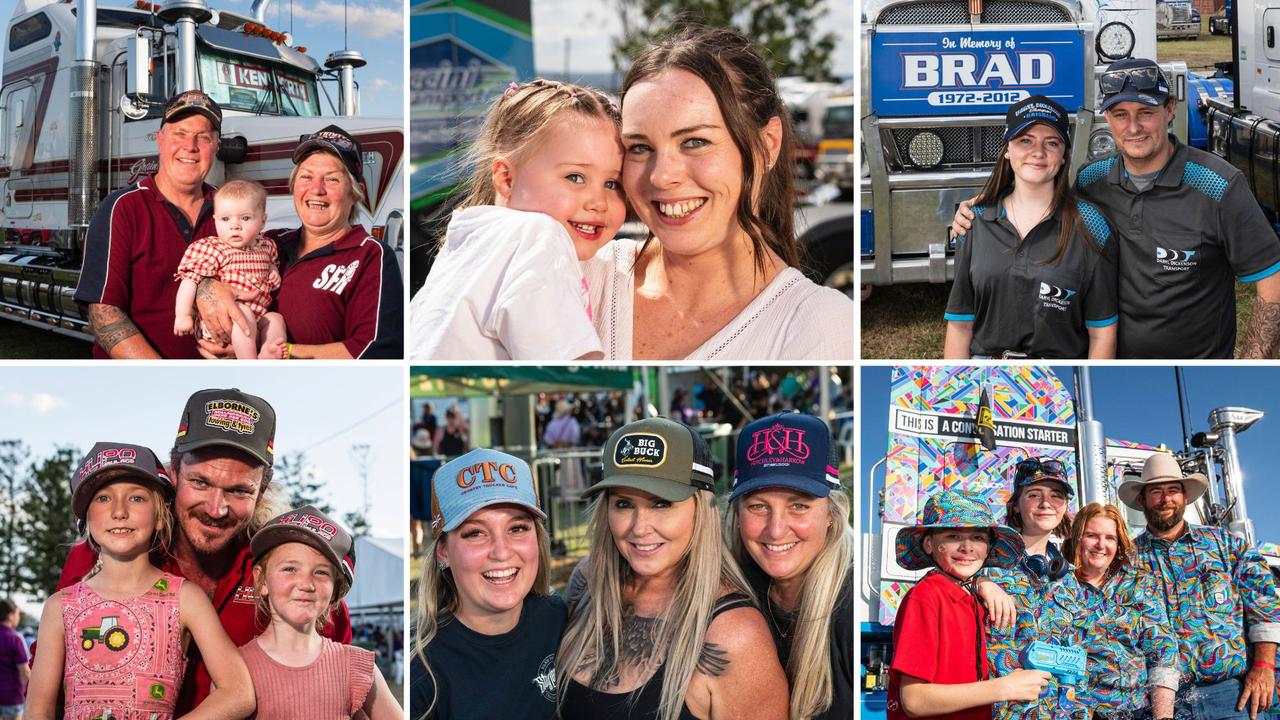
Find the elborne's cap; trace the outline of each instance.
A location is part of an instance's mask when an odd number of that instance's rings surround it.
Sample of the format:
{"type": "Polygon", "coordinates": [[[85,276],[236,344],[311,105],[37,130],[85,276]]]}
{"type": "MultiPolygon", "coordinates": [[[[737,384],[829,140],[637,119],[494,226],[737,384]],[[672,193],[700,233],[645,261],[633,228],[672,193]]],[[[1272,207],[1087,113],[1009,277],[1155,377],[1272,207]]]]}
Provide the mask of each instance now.
{"type": "Polygon", "coordinates": [[[1103,73],[1099,80],[1102,93],[1101,111],[1105,112],[1113,106],[1122,102],[1134,102],[1155,107],[1164,105],[1170,96],[1170,90],[1167,79],[1155,61],[1143,58],[1129,58],[1113,62],[1103,73]],[[1117,91],[1108,93],[1101,87],[1110,82],[1119,82],[1121,83],[1117,91]]]}
{"type": "Polygon", "coordinates": [[[837,450],[827,424],[817,417],[797,412],[788,412],[757,419],[743,428],[737,439],[735,472],[730,502],[748,493],[767,488],[782,488],[794,490],[816,497],[827,497],[831,491],[840,488],[837,450]]]}
{"type": "Polygon", "coordinates": [[[355,558],[353,537],[324,513],[310,504],[284,513],[268,521],[251,538],[250,549],[256,561],[273,548],[284,543],[299,542],[314,548],[340,569],[350,585],[354,583],[354,570],[355,558]]]}
{"type": "Polygon", "coordinates": [[[458,457],[438,468],[431,481],[432,513],[431,526],[433,538],[455,529],[477,511],[485,507],[497,504],[514,504],[527,508],[539,519],[546,520],[547,516],[540,507],[532,473],[527,463],[519,458],[492,449],[478,448],[458,457]]]}
{"type": "Polygon", "coordinates": [[[1208,490],[1208,481],[1206,476],[1200,473],[1184,474],[1176,458],[1169,453],[1157,452],[1148,457],[1144,464],[1140,479],[1125,479],[1117,489],[1117,496],[1125,505],[1138,510],[1144,510],[1143,505],[1138,499],[1147,485],[1175,481],[1182,483],[1186,503],[1191,504],[1201,498],[1208,490]]]}
{"type": "Polygon", "coordinates": [[[1033,95],[1009,107],[1006,116],[1004,140],[1007,142],[1019,136],[1033,125],[1040,124],[1050,127],[1058,133],[1066,144],[1070,145],[1070,129],[1067,110],[1058,103],[1043,95],[1033,95]]]}
{"type": "Polygon", "coordinates": [[[262,398],[233,389],[208,389],[194,393],[188,400],[183,411],[173,449],[180,454],[211,446],[226,446],[244,451],[268,467],[274,463],[273,446],[276,424],[275,410],[262,398]]]}
{"type": "Polygon", "coordinates": [[[219,104],[201,90],[189,90],[179,94],[170,100],[163,112],[161,126],[191,114],[200,114],[209,119],[214,130],[220,132],[223,115],[219,104]]]}
{"type": "Polygon", "coordinates": [[[301,136],[292,157],[295,166],[312,153],[318,151],[328,152],[337,156],[357,181],[363,181],[362,162],[362,150],[358,141],[342,128],[336,125],[330,125],[315,133],[301,136]]]}
{"type": "Polygon", "coordinates": [[[70,488],[72,495],[73,513],[77,519],[84,520],[92,497],[104,485],[117,480],[133,480],[154,486],[168,498],[174,495],[173,483],[155,453],[145,446],[124,443],[98,442],[83,458],[70,479],[70,488]]]}
{"type": "Polygon", "coordinates": [[[899,565],[908,570],[921,570],[935,565],[933,558],[923,549],[923,540],[931,530],[955,528],[979,528],[992,530],[993,534],[985,564],[991,567],[1013,567],[1024,552],[1024,543],[1019,533],[1012,528],[996,522],[991,507],[980,494],[960,491],[944,491],[929,498],[925,505],[920,525],[899,529],[895,542],[896,557],[899,565]]]}
{"type": "Polygon", "coordinates": [[[671,502],[680,502],[690,497],[698,490],[714,491],[714,479],[710,451],[704,439],[689,426],[665,418],[655,417],[636,421],[623,426],[613,433],[603,449],[603,479],[582,493],[585,498],[608,488],[621,487],[641,490],[671,502]]]}

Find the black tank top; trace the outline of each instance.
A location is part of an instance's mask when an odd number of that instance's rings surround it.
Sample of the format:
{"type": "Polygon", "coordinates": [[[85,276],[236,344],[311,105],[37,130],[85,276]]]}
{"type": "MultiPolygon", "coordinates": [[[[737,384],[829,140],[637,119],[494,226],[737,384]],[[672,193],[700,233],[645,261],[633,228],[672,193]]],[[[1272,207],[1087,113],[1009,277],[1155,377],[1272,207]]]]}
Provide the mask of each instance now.
{"type": "MultiPolygon", "coordinates": [[[[653,720],[657,718],[665,669],[665,661],[647,682],[638,689],[625,693],[608,693],[595,690],[570,679],[561,708],[560,720],[653,720]]],[[[712,621],[721,613],[737,608],[754,606],[750,598],[739,593],[732,593],[718,600],[711,616],[712,621]]],[[[685,704],[682,709],[678,720],[698,720],[685,704]]]]}

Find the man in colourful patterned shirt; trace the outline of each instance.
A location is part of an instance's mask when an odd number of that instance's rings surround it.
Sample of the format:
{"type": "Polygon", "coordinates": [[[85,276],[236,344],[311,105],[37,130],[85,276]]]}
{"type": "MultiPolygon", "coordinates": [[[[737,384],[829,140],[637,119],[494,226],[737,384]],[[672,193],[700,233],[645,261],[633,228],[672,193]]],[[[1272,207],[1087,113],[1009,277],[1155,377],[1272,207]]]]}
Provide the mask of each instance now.
{"type": "Polygon", "coordinates": [[[1265,717],[1274,692],[1276,643],[1280,641],[1280,603],[1271,573],[1261,555],[1240,538],[1220,528],[1190,525],[1183,518],[1186,505],[1199,499],[1209,488],[1204,474],[1184,475],[1176,459],[1168,453],[1156,453],[1146,461],[1140,480],[1128,479],[1117,489],[1122,503],[1144,512],[1148,530],[1135,540],[1137,567],[1155,580],[1176,633],[1185,677],[1177,697],[1175,716],[1195,720],[1265,717]]]}

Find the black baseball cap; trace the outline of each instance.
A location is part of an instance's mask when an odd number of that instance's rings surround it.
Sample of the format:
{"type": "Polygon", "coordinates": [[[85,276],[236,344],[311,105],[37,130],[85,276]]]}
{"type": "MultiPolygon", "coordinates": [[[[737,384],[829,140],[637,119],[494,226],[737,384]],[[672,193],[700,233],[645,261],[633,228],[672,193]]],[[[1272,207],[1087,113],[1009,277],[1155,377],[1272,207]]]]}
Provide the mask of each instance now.
{"type": "Polygon", "coordinates": [[[1044,95],[1033,95],[1009,107],[1006,115],[1004,139],[1007,142],[1017,137],[1034,124],[1043,124],[1057,131],[1065,143],[1070,144],[1070,130],[1067,111],[1058,103],[1044,95]]]}
{"type": "Polygon", "coordinates": [[[73,513],[77,519],[84,521],[91,498],[98,489],[113,481],[125,479],[134,480],[157,487],[168,499],[174,495],[174,485],[154,452],[145,446],[112,442],[98,442],[83,458],[70,479],[70,488],[72,495],[73,513]]]}
{"type": "Polygon", "coordinates": [[[214,130],[220,132],[223,116],[222,111],[218,103],[205,93],[199,90],[189,90],[179,94],[170,100],[163,112],[161,126],[191,114],[199,114],[207,117],[210,121],[214,130]]]}
{"type": "Polygon", "coordinates": [[[667,419],[655,417],[629,423],[614,432],[603,450],[603,476],[601,481],[584,491],[582,497],[588,497],[610,487],[623,487],[641,490],[671,502],[680,502],[690,497],[698,490],[715,490],[711,454],[705,440],[687,425],[667,419]]]}
{"type": "Polygon", "coordinates": [[[1099,88],[1103,96],[1100,110],[1104,112],[1120,102],[1135,102],[1149,106],[1156,107],[1164,105],[1170,96],[1170,90],[1167,79],[1157,63],[1152,60],[1143,58],[1128,58],[1111,63],[1099,77],[1099,88]]]}
{"type": "Polygon", "coordinates": [[[313,134],[301,136],[292,158],[295,166],[315,151],[324,151],[336,155],[357,181],[363,182],[362,163],[362,150],[358,141],[346,131],[337,125],[330,125],[313,134]]]}
{"type": "Polygon", "coordinates": [[[173,452],[184,453],[211,446],[227,446],[244,451],[268,467],[273,464],[273,445],[276,426],[276,412],[266,400],[234,389],[210,389],[198,391],[189,398],[184,408],[174,445],[173,452]]]}
{"type": "Polygon", "coordinates": [[[349,533],[323,512],[311,505],[307,505],[282,514],[268,521],[251,537],[250,548],[256,562],[273,548],[283,543],[298,542],[311,546],[341,570],[350,585],[354,583],[355,556],[353,539],[349,533]]]}

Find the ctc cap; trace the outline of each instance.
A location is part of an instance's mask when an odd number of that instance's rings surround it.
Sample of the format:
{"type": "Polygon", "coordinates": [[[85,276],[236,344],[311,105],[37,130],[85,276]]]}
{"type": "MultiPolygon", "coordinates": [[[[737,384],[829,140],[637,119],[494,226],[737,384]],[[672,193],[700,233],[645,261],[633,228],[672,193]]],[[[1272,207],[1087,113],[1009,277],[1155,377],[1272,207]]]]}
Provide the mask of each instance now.
{"type": "Polygon", "coordinates": [[[1057,131],[1065,143],[1070,144],[1070,130],[1067,111],[1060,104],[1044,95],[1033,95],[1009,107],[1006,115],[1004,139],[1007,142],[1019,136],[1034,124],[1045,125],[1057,131]]]}
{"type": "Polygon", "coordinates": [[[182,453],[213,446],[227,446],[246,452],[266,466],[273,465],[273,445],[276,426],[276,412],[266,400],[234,389],[203,389],[190,396],[183,411],[173,450],[182,453]]]}
{"type": "Polygon", "coordinates": [[[145,446],[111,442],[98,442],[84,457],[70,479],[74,516],[80,520],[84,520],[92,497],[102,487],[116,480],[131,480],[156,487],[169,499],[174,495],[173,483],[154,452],[145,446]]]}
{"type": "Polygon", "coordinates": [[[616,430],[609,439],[603,451],[603,476],[601,481],[583,492],[582,497],[586,498],[608,488],[619,487],[638,489],[671,502],[678,502],[689,498],[698,490],[714,491],[714,480],[710,450],[702,437],[686,425],[666,418],[655,417],[632,422],[616,430]]]}
{"type": "Polygon", "coordinates": [[[540,508],[533,476],[528,464],[520,458],[490,449],[478,448],[458,457],[437,469],[432,478],[432,514],[431,525],[433,538],[455,529],[477,511],[488,506],[498,504],[515,504],[530,510],[538,519],[546,520],[547,516],[540,508]]]}
{"type": "Polygon", "coordinates": [[[1153,60],[1142,58],[1129,58],[1113,62],[1099,77],[1099,89],[1103,97],[1100,109],[1104,112],[1116,104],[1124,102],[1135,102],[1153,107],[1164,106],[1170,95],[1170,88],[1163,72],[1153,60]]]}
{"type": "Polygon", "coordinates": [[[787,412],[755,420],[742,430],[737,439],[734,481],[730,498],[731,502],[746,494],[768,488],[782,488],[794,490],[816,497],[825,497],[840,486],[837,450],[827,424],[817,417],[797,412],[787,412]]]}
{"type": "Polygon", "coordinates": [[[291,160],[296,165],[312,153],[318,151],[328,152],[338,157],[347,169],[357,181],[363,182],[362,162],[362,149],[357,140],[342,128],[336,125],[330,125],[315,133],[301,136],[291,160]]]}
{"type": "Polygon", "coordinates": [[[268,521],[251,537],[250,548],[256,562],[274,547],[285,543],[296,542],[305,544],[315,549],[341,570],[349,585],[354,584],[354,566],[355,562],[354,545],[351,535],[324,513],[310,504],[284,513],[268,521]]]}
{"type": "Polygon", "coordinates": [[[161,126],[192,114],[199,114],[208,118],[214,130],[220,132],[223,116],[220,106],[210,96],[199,90],[189,90],[179,94],[170,100],[163,112],[161,126]]]}

